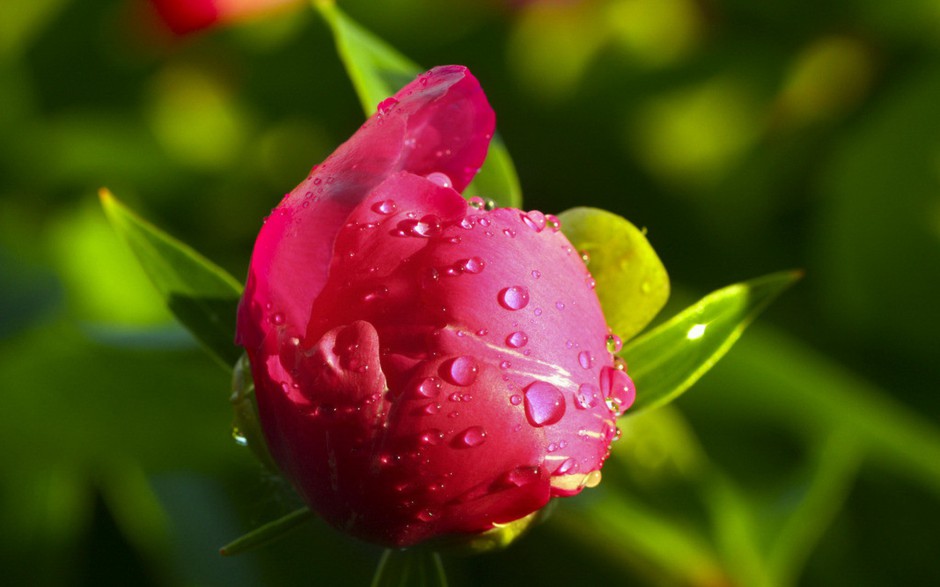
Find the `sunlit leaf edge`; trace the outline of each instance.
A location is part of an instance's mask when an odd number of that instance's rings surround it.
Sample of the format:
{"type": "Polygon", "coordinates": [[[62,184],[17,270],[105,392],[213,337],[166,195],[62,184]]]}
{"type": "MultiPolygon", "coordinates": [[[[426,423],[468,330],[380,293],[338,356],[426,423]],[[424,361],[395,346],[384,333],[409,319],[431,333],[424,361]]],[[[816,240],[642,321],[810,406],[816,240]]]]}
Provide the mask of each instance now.
{"type": "Polygon", "coordinates": [[[301,525],[313,519],[314,513],[304,506],[282,517],[272,521],[236,539],[220,548],[219,553],[224,556],[233,556],[254,550],[281,538],[301,525]]]}
{"type": "Polygon", "coordinates": [[[222,344],[218,341],[234,341],[234,311],[231,317],[231,329],[220,326],[210,307],[214,303],[237,304],[242,294],[242,285],[233,277],[190,247],[161,230],[135,213],[117,199],[109,190],[102,188],[99,192],[99,199],[109,221],[134,254],[146,274],[178,321],[190,331],[208,352],[226,368],[230,369],[242,352],[233,344],[222,344]],[[180,268],[158,250],[156,243],[176,252],[184,259],[188,270],[198,271],[204,286],[196,285],[191,277],[187,278],[180,268]],[[188,309],[205,316],[203,323],[216,335],[211,337],[191,323],[191,317],[183,312],[188,309]],[[212,283],[211,287],[205,288],[204,283],[212,283]]]}
{"type": "Polygon", "coordinates": [[[782,292],[802,277],[803,273],[799,269],[778,272],[722,288],[707,295],[655,329],[631,341],[619,354],[632,366],[630,373],[637,385],[638,392],[636,402],[625,415],[632,415],[667,404],[680,396],[720,360],[740,337],[748,325],[782,292]],[[711,352],[695,362],[681,366],[685,373],[677,384],[669,388],[657,388],[654,382],[659,371],[678,368],[671,360],[676,358],[678,349],[667,349],[658,353],[661,358],[654,363],[639,361],[631,364],[631,356],[641,351],[643,347],[655,344],[659,338],[668,338],[677,332],[688,333],[690,326],[699,323],[696,319],[717,303],[725,301],[730,297],[746,297],[744,306],[736,308],[734,314],[740,317],[734,328],[717,342],[711,352]]]}

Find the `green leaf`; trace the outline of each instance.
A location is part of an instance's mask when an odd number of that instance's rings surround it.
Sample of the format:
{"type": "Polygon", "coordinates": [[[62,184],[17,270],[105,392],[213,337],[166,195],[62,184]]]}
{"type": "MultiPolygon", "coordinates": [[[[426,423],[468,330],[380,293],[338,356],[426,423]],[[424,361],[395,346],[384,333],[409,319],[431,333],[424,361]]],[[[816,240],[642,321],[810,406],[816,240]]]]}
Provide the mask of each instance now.
{"type": "Polygon", "coordinates": [[[231,542],[220,549],[220,554],[224,556],[232,556],[253,550],[277,540],[304,523],[313,519],[314,515],[308,508],[304,507],[271,522],[231,542]]]}
{"type": "MultiPolygon", "coordinates": [[[[380,102],[391,96],[418,76],[424,69],[400,53],[384,41],[354,22],[330,0],[313,0],[314,5],[326,21],[334,36],[337,50],[356,91],[366,116],[372,115],[380,102]]],[[[467,196],[477,196],[494,200],[499,206],[520,208],[522,202],[521,189],[515,169],[505,145],[497,133],[491,142],[486,161],[474,180],[465,191],[467,196]]]]}
{"type": "Polygon", "coordinates": [[[732,285],[712,293],[657,328],[631,342],[621,353],[629,365],[629,371],[638,388],[637,401],[627,414],[633,414],[668,403],[676,398],[692,385],[720,359],[738,339],[749,324],[774,298],[801,277],[801,272],[789,271],[773,274],[742,283],[732,285]]]}
{"type": "Polygon", "coordinates": [[[397,550],[387,549],[383,554],[371,585],[373,587],[447,587],[447,582],[440,556],[435,552],[421,548],[413,548],[406,550],[397,550]]]}
{"type": "Polygon", "coordinates": [[[242,291],[241,285],[227,273],[184,244],[178,241],[136,215],[121,203],[108,190],[101,190],[100,197],[103,208],[112,225],[129,246],[173,314],[227,369],[239,359],[241,350],[234,345],[234,329],[237,307],[242,291]]]}
{"type": "Polygon", "coordinates": [[[589,256],[588,267],[596,283],[596,290],[606,318],[614,333],[626,340],[634,336],[653,319],[666,302],[670,289],[668,276],[664,267],[642,231],[618,215],[595,208],[577,207],[559,214],[562,230],[577,250],[589,256]]]}

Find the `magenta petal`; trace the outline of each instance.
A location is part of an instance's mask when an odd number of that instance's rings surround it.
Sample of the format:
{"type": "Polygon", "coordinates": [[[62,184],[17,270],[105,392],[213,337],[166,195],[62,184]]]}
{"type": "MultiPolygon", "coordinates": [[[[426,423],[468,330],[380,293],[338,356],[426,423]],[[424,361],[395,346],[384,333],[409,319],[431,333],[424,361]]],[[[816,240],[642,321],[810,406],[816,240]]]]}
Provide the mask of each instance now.
{"type": "Polygon", "coordinates": [[[352,210],[386,178],[400,171],[426,176],[432,173],[441,173],[447,176],[456,190],[463,190],[483,163],[495,123],[495,117],[477,81],[465,67],[444,65],[423,74],[387,101],[357,132],[284,199],[268,218],[258,237],[238,318],[238,343],[249,349],[260,347],[272,320],[284,326],[282,336],[297,336],[307,325],[313,303],[326,282],[336,236],[352,210]]]}

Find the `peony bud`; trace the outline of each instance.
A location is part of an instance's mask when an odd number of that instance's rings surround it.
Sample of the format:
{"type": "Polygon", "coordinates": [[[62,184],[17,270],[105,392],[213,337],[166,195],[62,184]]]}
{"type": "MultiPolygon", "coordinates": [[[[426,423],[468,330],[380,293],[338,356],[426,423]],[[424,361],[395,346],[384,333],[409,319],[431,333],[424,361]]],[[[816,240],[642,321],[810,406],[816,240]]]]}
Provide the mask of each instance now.
{"type": "Polygon", "coordinates": [[[540,213],[491,208],[459,196],[483,162],[496,121],[477,80],[464,67],[433,68],[380,105],[376,114],[279,204],[266,221],[257,240],[238,317],[238,343],[246,348],[252,366],[261,423],[272,457],[312,508],[333,526],[366,540],[393,547],[479,536],[531,516],[556,496],[569,496],[597,483],[612,440],[617,436],[616,417],[633,402],[633,384],[608,348],[609,331],[584,263],[552,219],[540,213]]]}
{"type": "Polygon", "coordinates": [[[263,13],[273,12],[293,4],[298,4],[300,0],[150,0],[154,7],[162,19],[173,32],[180,35],[211,27],[218,24],[224,24],[252,18],[263,13]]]}

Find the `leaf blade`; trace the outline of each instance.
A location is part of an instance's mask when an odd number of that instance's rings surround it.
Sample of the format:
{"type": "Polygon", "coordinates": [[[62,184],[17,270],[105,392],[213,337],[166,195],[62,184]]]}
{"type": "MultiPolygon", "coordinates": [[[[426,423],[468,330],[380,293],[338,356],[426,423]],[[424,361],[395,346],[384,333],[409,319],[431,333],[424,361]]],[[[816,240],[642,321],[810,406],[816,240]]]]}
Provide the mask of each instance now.
{"type": "Polygon", "coordinates": [[[219,552],[224,556],[233,556],[254,550],[281,538],[288,533],[314,517],[314,513],[304,506],[282,517],[268,523],[236,539],[222,547],[219,552]]]}
{"type": "Polygon", "coordinates": [[[447,582],[441,559],[438,553],[422,548],[412,548],[407,550],[398,550],[388,549],[384,551],[371,585],[373,587],[447,587],[447,582]]]}
{"type": "MultiPolygon", "coordinates": [[[[386,42],[356,23],[332,2],[320,0],[314,0],[314,5],[326,22],[333,34],[337,50],[367,117],[374,113],[378,104],[395,93],[418,76],[425,69],[399,52],[386,42]]],[[[465,189],[465,194],[494,200],[499,206],[519,208],[522,204],[522,193],[516,170],[505,144],[497,133],[490,144],[486,160],[471,184],[465,189]]]]}
{"type": "Polygon", "coordinates": [[[243,287],[226,272],[195,251],[137,215],[114,197],[108,190],[102,189],[99,193],[101,204],[111,224],[134,253],[148,277],[158,291],[172,313],[219,362],[229,369],[238,359],[242,351],[234,345],[235,316],[243,287]]]}
{"type": "Polygon", "coordinates": [[[615,214],[595,208],[577,207],[558,214],[562,230],[577,250],[590,256],[589,269],[596,282],[595,290],[601,303],[606,318],[613,331],[624,340],[628,340],[648,324],[665,304],[670,292],[669,278],[660,260],[643,233],[627,220],[615,214]]]}
{"type": "Polygon", "coordinates": [[[652,331],[638,338],[625,347],[621,354],[627,361],[638,390],[636,402],[626,414],[633,414],[663,405],[677,398],[715,364],[730,349],[753,319],[781,293],[803,275],[797,271],[784,271],[733,285],[713,292],[652,331]]]}

